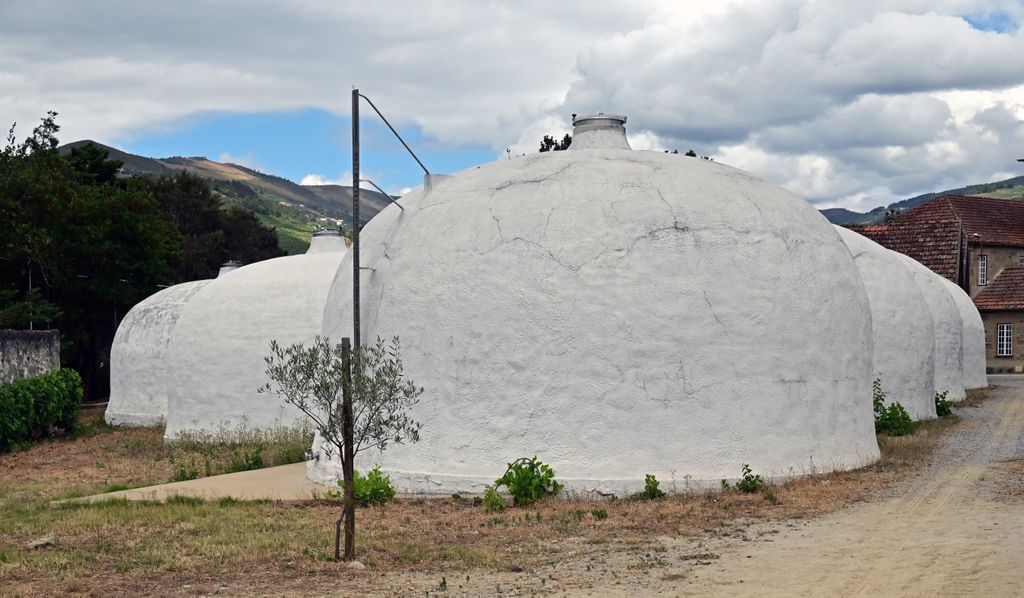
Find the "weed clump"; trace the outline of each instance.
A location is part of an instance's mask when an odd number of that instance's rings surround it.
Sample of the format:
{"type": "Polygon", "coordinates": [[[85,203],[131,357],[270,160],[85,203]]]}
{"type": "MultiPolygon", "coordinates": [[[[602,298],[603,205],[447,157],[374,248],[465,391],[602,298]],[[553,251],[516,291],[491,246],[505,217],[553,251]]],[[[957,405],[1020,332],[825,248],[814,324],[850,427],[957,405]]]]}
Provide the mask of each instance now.
{"type": "Polygon", "coordinates": [[[936,392],[935,397],[935,404],[938,417],[943,417],[952,415],[952,400],[947,399],[948,391],[943,391],[942,393],[936,392]]]}
{"type": "Polygon", "coordinates": [[[506,473],[495,481],[495,487],[505,486],[513,498],[514,504],[518,506],[527,506],[546,496],[552,496],[562,491],[563,486],[555,480],[554,470],[548,465],[543,463],[536,456],[531,459],[527,458],[521,458],[509,464],[506,473]]]}
{"type": "Polygon", "coordinates": [[[643,500],[654,500],[659,499],[665,496],[665,492],[659,489],[659,482],[654,474],[645,474],[645,486],[643,491],[635,495],[636,498],[643,500]]]}
{"type": "MultiPolygon", "coordinates": [[[[353,470],[354,492],[355,502],[362,507],[384,504],[394,498],[396,491],[389,477],[381,472],[379,466],[375,466],[364,478],[357,470],[353,470]]],[[[336,483],[342,490],[338,492],[330,491],[326,494],[330,498],[341,499],[344,495],[344,480],[340,479],[336,483]]]]}
{"type": "Polygon", "coordinates": [[[491,486],[487,486],[484,491],[484,495],[482,500],[485,511],[489,513],[497,513],[502,512],[506,509],[507,505],[505,498],[498,493],[495,488],[491,486]]]}
{"type": "Polygon", "coordinates": [[[893,401],[887,407],[885,403],[886,395],[882,388],[880,379],[876,378],[873,383],[873,405],[876,433],[884,432],[892,436],[902,436],[912,434],[918,427],[918,422],[914,422],[901,404],[893,401]]]}
{"type": "Polygon", "coordinates": [[[753,474],[749,464],[743,464],[741,469],[742,477],[736,482],[735,487],[738,490],[745,493],[755,493],[760,491],[765,488],[765,482],[759,474],[753,474]]]}

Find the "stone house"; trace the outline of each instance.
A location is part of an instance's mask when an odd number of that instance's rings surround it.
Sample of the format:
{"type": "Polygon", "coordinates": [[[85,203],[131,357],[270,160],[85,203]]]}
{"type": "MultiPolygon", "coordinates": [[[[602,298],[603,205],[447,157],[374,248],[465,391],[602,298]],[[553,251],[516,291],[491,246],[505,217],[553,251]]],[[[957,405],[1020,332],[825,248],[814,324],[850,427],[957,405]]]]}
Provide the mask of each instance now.
{"type": "Polygon", "coordinates": [[[902,214],[894,221],[879,225],[856,225],[849,227],[888,248],[912,257],[942,276],[956,283],[971,296],[984,321],[986,336],[986,350],[989,373],[1024,372],[1024,201],[964,196],[941,196],[902,214]]]}

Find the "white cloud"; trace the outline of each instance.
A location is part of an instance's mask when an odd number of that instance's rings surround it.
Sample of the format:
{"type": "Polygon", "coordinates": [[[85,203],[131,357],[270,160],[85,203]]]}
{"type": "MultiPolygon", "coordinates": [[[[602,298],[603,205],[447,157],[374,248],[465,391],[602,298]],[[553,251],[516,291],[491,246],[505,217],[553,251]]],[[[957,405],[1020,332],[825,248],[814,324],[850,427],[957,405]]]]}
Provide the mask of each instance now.
{"type": "MultiPolygon", "coordinates": [[[[638,149],[691,149],[752,171],[825,205],[863,206],[865,202],[982,181],[1014,172],[1024,139],[1024,32],[1024,4],[1016,0],[761,0],[694,3],[667,0],[485,3],[457,0],[426,5],[410,0],[390,2],[386,11],[367,3],[245,1],[153,3],[107,0],[86,3],[52,0],[7,0],[0,10],[0,117],[21,122],[23,135],[48,108],[61,112],[62,139],[93,138],[114,144],[201,113],[285,110],[314,107],[348,115],[350,86],[357,83],[397,124],[418,126],[436,147],[488,144],[498,156],[536,151],[541,136],[569,132],[570,114],[602,111],[628,114],[631,143],[638,149]],[[1004,34],[973,29],[964,17],[1012,24],[1004,34]]],[[[307,180],[349,184],[345,177],[309,173],[307,180]]]]}

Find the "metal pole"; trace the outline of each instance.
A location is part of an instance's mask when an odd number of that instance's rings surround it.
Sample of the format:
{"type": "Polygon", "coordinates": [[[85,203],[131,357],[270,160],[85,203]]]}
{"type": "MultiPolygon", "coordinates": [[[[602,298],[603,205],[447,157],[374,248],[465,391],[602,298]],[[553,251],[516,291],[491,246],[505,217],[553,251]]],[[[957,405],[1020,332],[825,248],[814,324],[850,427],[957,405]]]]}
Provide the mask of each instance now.
{"type": "Polygon", "coordinates": [[[353,362],[349,338],[345,337],[342,341],[342,358],[344,371],[342,413],[343,437],[344,521],[345,526],[344,559],[348,561],[354,559],[355,541],[355,508],[354,485],[354,433],[353,410],[354,375],[353,368],[359,366],[353,362]]]}
{"type": "Polygon", "coordinates": [[[353,345],[357,350],[361,347],[360,318],[360,247],[359,243],[360,231],[359,211],[360,163],[359,103],[360,94],[357,87],[352,89],[352,169],[353,177],[352,204],[353,278],[353,345]]]}

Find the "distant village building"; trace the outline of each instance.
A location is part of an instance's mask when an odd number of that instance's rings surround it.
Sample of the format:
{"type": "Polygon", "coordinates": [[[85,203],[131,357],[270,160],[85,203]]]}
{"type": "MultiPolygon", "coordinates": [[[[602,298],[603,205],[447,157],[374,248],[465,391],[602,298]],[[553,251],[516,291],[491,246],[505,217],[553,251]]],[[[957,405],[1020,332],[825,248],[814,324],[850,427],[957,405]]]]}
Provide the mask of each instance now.
{"type": "Polygon", "coordinates": [[[908,211],[887,224],[849,227],[882,245],[911,257],[966,290],[978,309],[984,323],[987,364],[989,373],[1024,372],[1024,202],[1014,200],[964,196],[943,196],[908,211]]]}

